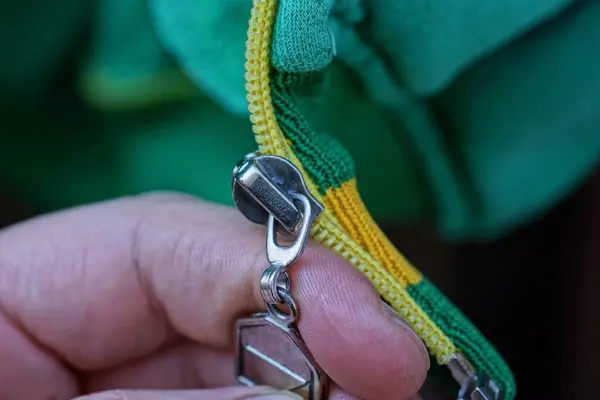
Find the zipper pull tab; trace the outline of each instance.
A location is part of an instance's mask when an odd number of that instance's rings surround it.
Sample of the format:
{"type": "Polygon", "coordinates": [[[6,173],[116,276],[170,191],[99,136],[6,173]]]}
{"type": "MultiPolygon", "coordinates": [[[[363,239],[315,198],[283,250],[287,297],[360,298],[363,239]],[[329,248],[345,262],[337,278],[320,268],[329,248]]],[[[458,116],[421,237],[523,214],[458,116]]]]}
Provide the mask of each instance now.
{"type": "Polygon", "coordinates": [[[500,397],[499,389],[493,381],[478,373],[462,354],[458,353],[453,356],[448,366],[454,378],[461,386],[457,400],[498,400],[500,397]]]}

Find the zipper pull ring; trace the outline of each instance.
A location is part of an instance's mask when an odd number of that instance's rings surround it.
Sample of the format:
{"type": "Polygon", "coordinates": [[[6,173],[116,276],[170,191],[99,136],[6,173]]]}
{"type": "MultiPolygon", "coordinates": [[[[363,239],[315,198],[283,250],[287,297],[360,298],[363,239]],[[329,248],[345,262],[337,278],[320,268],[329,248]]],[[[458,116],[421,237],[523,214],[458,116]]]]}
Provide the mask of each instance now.
{"type": "Polygon", "coordinates": [[[263,273],[260,280],[260,289],[262,297],[270,317],[286,327],[288,327],[295,322],[298,316],[298,309],[294,300],[290,293],[291,281],[286,267],[279,267],[271,264],[263,273]],[[289,309],[289,313],[282,312],[278,307],[285,304],[289,309]]]}

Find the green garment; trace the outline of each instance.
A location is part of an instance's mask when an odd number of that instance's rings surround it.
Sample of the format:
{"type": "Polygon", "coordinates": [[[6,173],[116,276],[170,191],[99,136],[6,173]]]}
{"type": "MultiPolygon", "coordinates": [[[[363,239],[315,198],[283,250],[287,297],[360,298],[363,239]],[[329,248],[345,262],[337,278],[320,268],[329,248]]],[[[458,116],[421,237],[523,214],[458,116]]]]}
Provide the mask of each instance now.
{"type": "MultiPolygon", "coordinates": [[[[600,42],[600,2],[593,0],[497,0],[493,1],[415,0],[281,0],[271,49],[275,68],[292,71],[324,70],[324,83],[305,95],[303,108],[317,130],[333,135],[347,147],[355,159],[360,192],[373,215],[380,220],[403,222],[417,220],[434,225],[446,239],[495,238],[539,215],[573,190],[592,169],[600,154],[600,42]]],[[[244,46],[251,2],[235,0],[140,0],[54,1],[51,7],[41,0],[1,3],[0,78],[3,129],[0,138],[0,172],[3,179],[44,209],[50,210],[111,197],[158,189],[181,190],[218,202],[231,203],[229,183],[232,165],[255,146],[247,117],[244,83],[244,46]]]]}

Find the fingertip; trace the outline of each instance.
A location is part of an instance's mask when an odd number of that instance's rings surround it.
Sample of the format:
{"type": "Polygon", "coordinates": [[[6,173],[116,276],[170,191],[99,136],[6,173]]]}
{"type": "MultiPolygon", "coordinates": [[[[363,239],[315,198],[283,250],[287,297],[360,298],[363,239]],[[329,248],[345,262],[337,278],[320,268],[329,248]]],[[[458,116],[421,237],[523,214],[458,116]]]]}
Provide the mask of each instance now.
{"type": "Polygon", "coordinates": [[[301,314],[299,328],[313,355],[330,377],[346,391],[365,399],[388,399],[409,398],[417,393],[425,380],[429,366],[429,359],[418,336],[397,317],[392,317],[386,312],[382,301],[368,280],[357,270],[343,260],[322,249],[311,248],[304,257],[301,265],[297,266],[295,280],[301,314]]]}
{"type": "Polygon", "coordinates": [[[384,314],[389,318],[392,324],[399,324],[407,333],[408,337],[412,339],[415,345],[419,350],[426,365],[426,370],[429,370],[430,366],[430,361],[429,352],[425,344],[422,340],[411,327],[406,320],[402,319],[398,313],[390,306],[386,303],[382,301],[381,303],[383,310],[384,314]]]}

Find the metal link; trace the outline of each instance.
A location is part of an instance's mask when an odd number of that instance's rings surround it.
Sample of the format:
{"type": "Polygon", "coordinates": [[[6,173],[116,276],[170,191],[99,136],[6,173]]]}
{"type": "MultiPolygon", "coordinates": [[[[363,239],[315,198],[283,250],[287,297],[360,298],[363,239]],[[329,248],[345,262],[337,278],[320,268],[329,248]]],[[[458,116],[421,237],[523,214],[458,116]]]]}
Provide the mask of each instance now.
{"type": "Polygon", "coordinates": [[[298,315],[298,310],[295,302],[290,293],[290,279],[288,271],[288,267],[295,262],[304,250],[309,234],[312,221],[311,213],[312,213],[310,201],[306,196],[295,193],[291,195],[300,205],[303,218],[297,236],[291,244],[287,246],[278,245],[276,223],[273,216],[269,214],[267,232],[267,255],[270,265],[262,274],[260,282],[261,295],[272,318],[287,327],[294,322],[298,315]],[[289,308],[289,313],[285,313],[277,307],[286,304],[289,308]]]}
{"type": "Polygon", "coordinates": [[[284,326],[288,326],[294,323],[298,315],[298,310],[295,302],[290,293],[291,282],[286,266],[281,266],[271,264],[263,273],[260,280],[260,287],[261,295],[265,303],[267,309],[272,318],[284,326]],[[278,308],[282,305],[287,305],[289,309],[289,313],[285,313],[278,308]]]}
{"type": "Polygon", "coordinates": [[[290,293],[287,291],[279,288],[278,292],[279,296],[283,299],[283,304],[287,305],[290,311],[289,313],[284,313],[278,308],[276,304],[269,303],[265,302],[268,311],[272,318],[273,318],[283,325],[288,326],[295,322],[299,314],[298,309],[294,300],[290,293]]]}
{"type": "Polygon", "coordinates": [[[279,293],[282,290],[289,293],[291,283],[289,275],[287,271],[287,267],[275,265],[271,264],[262,274],[260,281],[260,289],[263,300],[268,304],[283,304],[284,300],[279,293]]]}

